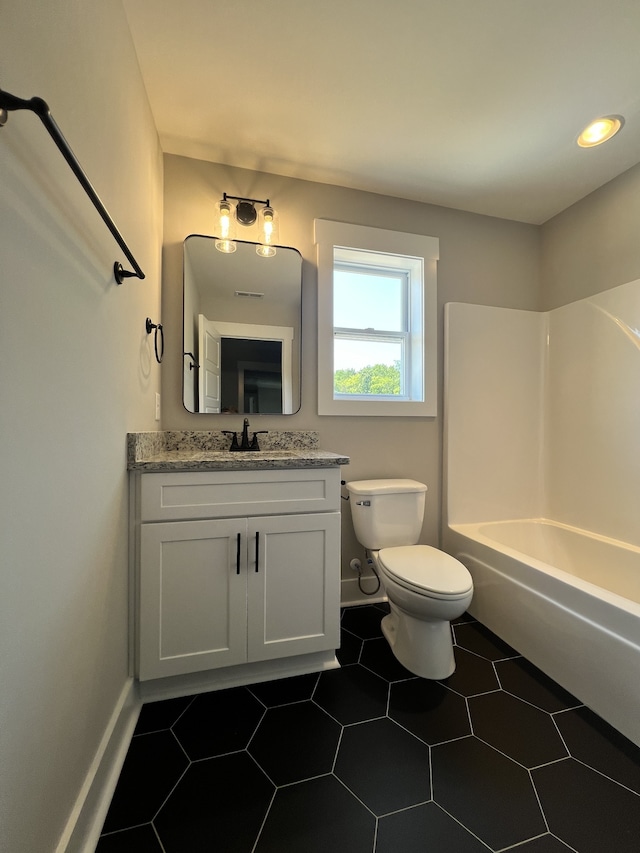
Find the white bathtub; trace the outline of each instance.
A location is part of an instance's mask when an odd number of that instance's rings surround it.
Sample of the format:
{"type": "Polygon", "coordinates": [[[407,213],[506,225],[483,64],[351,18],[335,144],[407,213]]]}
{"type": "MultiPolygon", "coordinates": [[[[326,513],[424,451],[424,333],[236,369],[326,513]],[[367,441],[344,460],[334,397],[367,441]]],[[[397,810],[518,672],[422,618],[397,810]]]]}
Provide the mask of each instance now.
{"type": "Polygon", "coordinates": [[[471,614],[634,742],[640,746],[640,548],[543,519],[520,520],[450,525],[445,531],[444,548],[467,566],[474,579],[474,597],[470,610],[471,614]]]}

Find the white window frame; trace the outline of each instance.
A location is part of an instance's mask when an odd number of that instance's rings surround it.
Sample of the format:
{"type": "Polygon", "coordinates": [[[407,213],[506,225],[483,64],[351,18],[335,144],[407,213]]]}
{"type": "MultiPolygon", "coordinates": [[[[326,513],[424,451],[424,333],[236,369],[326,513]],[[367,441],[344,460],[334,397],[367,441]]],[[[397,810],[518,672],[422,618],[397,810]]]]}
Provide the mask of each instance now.
{"type": "Polygon", "coordinates": [[[437,413],[437,262],[439,255],[439,238],[316,219],[314,223],[314,239],[317,246],[318,282],[318,415],[421,417],[435,417],[437,413]],[[413,318],[410,322],[409,346],[410,376],[406,395],[400,397],[378,396],[335,398],[334,391],[333,273],[336,248],[340,249],[339,257],[347,257],[350,249],[390,255],[390,264],[396,263],[391,256],[414,259],[414,269],[420,270],[422,280],[409,285],[409,297],[412,302],[413,318]]]}

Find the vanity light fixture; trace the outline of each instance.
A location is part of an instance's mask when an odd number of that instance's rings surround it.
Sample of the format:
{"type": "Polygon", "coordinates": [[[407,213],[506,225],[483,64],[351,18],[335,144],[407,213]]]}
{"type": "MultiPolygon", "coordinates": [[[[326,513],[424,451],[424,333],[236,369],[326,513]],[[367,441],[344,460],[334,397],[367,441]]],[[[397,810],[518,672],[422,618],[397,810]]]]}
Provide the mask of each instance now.
{"type": "Polygon", "coordinates": [[[597,146],[610,139],[621,130],[624,124],[624,117],[612,115],[596,119],[586,126],[577,139],[577,144],[581,147],[588,148],[597,146]]]}
{"type": "Polygon", "coordinates": [[[255,250],[260,257],[272,257],[276,255],[276,245],[278,237],[278,216],[276,212],[271,206],[269,201],[232,196],[223,193],[223,197],[217,204],[217,224],[219,236],[215,241],[215,247],[220,251],[226,253],[236,252],[237,223],[250,229],[258,220],[258,244],[255,250]],[[255,205],[264,205],[258,213],[255,205]],[[233,201],[237,202],[234,209],[233,201]]]}

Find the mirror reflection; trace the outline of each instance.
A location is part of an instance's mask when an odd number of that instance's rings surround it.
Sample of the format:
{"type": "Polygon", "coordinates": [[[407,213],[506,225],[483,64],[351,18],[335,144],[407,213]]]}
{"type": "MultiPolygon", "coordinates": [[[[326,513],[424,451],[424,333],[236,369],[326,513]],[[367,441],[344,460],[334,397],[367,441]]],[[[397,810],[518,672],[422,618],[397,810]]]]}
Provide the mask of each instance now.
{"type": "Polygon", "coordinates": [[[299,251],[279,246],[274,257],[265,258],[257,255],[255,243],[237,241],[237,250],[229,255],[215,249],[215,237],[191,235],[183,243],[184,324],[183,403],[188,411],[197,413],[292,414],[300,408],[301,349],[300,345],[302,260],[299,251]]]}

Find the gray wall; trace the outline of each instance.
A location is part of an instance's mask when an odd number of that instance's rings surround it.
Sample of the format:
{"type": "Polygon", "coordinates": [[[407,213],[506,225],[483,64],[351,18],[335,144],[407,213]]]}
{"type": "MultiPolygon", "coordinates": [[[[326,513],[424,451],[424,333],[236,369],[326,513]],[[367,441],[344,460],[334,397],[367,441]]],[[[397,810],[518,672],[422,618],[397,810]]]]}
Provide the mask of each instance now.
{"type": "MultiPolygon", "coordinates": [[[[350,455],[352,463],[342,471],[345,478],[412,477],[429,484],[423,542],[438,543],[440,514],[442,419],[408,418],[319,417],[317,413],[317,340],[315,247],[313,243],[313,219],[324,218],[439,237],[441,258],[438,265],[440,381],[440,413],[442,406],[442,305],[451,300],[529,309],[539,308],[539,231],[536,227],[343,188],[227,167],[172,155],[165,155],[165,174],[163,282],[163,314],[168,352],[163,365],[163,429],[228,429],[228,416],[193,415],[186,412],[181,403],[182,354],[182,242],[189,233],[214,234],[214,205],[223,193],[269,199],[280,213],[280,244],[296,247],[303,255],[303,354],[302,407],[298,414],[284,418],[265,416],[251,424],[260,428],[318,429],[322,448],[350,455]]],[[[361,551],[353,536],[349,511],[343,513],[343,565],[361,551]]]]}
{"type": "Polygon", "coordinates": [[[541,309],[548,310],[640,278],[640,163],[617,178],[592,193],[546,223],[541,228],[541,309]]]}
{"type": "Polygon", "coordinates": [[[160,372],[152,356],[144,329],[145,317],[159,318],[163,162],[120,0],[57,0],[2,3],[1,87],[21,97],[42,96],[148,277],[116,286],[112,276],[113,261],[125,259],[37,117],[30,112],[13,112],[0,132],[0,389],[0,506],[0,849],[9,853],[51,853],[56,847],[128,679],[127,480],[124,436],[128,430],[154,429],[154,399],[160,372]]]}

